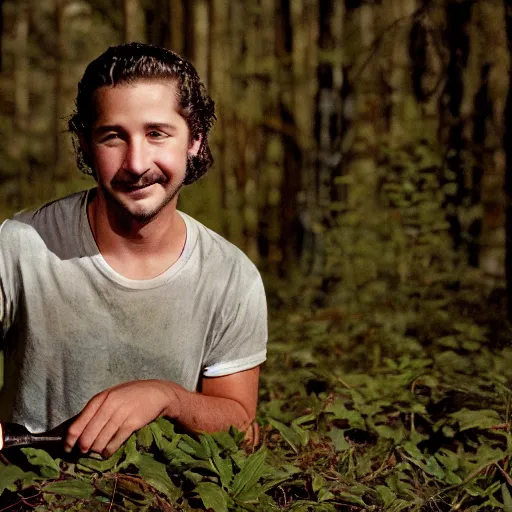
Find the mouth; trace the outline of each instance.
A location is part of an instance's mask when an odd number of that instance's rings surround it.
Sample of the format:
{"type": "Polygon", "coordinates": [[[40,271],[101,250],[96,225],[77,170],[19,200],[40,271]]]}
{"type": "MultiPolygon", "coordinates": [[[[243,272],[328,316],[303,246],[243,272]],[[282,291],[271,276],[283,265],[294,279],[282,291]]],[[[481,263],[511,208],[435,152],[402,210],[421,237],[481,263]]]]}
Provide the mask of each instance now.
{"type": "Polygon", "coordinates": [[[151,182],[151,183],[135,185],[129,184],[120,183],[114,184],[114,187],[118,190],[122,192],[128,193],[132,193],[144,190],[157,184],[159,182],[151,182]]]}

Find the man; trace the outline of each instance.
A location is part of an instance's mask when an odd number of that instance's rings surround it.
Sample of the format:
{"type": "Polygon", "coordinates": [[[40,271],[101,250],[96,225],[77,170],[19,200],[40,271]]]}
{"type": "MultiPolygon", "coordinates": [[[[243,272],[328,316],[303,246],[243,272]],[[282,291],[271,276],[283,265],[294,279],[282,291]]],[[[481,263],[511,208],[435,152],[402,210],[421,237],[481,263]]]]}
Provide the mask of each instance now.
{"type": "Polygon", "coordinates": [[[241,251],[176,208],[180,188],[197,180],[212,162],[207,136],[214,119],[214,107],[192,65],[166,49],[133,43],[111,48],[89,65],[78,87],[77,109],[69,124],[79,143],[79,161],[88,165],[98,187],[45,205],[36,211],[21,214],[3,224],[0,231],[0,332],[4,338],[5,372],[0,402],[1,418],[25,424],[32,431],[44,431],[78,414],[68,430],[66,445],[69,451],[76,443],[83,452],[113,453],[134,431],[163,415],[194,431],[217,431],[233,425],[245,430],[254,419],[257,402],[259,367],[266,355],[266,304],[261,278],[255,267],[241,251]]]}

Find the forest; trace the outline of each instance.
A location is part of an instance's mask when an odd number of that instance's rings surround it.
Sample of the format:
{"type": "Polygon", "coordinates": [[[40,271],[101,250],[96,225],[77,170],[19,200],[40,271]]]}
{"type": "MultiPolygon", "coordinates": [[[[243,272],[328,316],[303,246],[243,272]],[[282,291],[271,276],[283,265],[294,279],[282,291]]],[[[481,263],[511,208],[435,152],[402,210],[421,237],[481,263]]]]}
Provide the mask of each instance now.
{"type": "Polygon", "coordinates": [[[92,178],[77,171],[72,139],[67,130],[79,80],[87,64],[111,45],[137,40],[169,48],[192,61],[216,105],[217,120],[210,138],[215,164],[206,176],[180,193],[179,207],[242,249],[259,268],[265,281],[269,316],[268,356],[261,370],[258,415],[260,442],[249,446],[237,430],[188,436],[162,417],[136,433],[111,458],[65,455],[31,447],[0,455],[0,510],[183,511],[470,511],[512,510],[512,146],[512,5],[506,0],[246,0],[0,0],[0,6],[0,191],[0,221],[22,210],[95,185],[92,178]]]}

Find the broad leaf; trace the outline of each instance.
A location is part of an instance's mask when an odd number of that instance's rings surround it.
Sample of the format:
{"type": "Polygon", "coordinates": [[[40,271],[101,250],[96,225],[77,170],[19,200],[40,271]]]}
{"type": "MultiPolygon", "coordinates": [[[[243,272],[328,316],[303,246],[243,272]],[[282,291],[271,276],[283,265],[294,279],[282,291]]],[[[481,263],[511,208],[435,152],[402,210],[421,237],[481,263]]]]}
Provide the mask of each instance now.
{"type": "Polygon", "coordinates": [[[230,459],[221,457],[219,453],[213,453],[213,462],[216,469],[220,477],[221,483],[224,487],[228,489],[231,483],[233,476],[233,470],[232,463],[230,459]]]}
{"type": "Polygon", "coordinates": [[[233,495],[236,496],[242,492],[246,488],[250,489],[260,479],[264,472],[266,453],[263,448],[248,457],[240,472],[233,478],[232,491],[233,495]]]}
{"type": "Polygon", "coordinates": [[[68,496],[86,499],[91,497],[94,491],[94,486],[89,482],[82,480],[62,480],[60,481],[52,482],[44,485],[43,492],[49,492],[63,496],[68,496]]]}
{"type": "Polygon", "coordinates": [[[335,448],[336,452],[342,452],[350,449],[351,445],[346,441],[345,437],[344,430],[333,427],[328,433],[328,437],[332,440],[334,448],[335,448]]]}
{"type": "Polygon", "coordinates": [[[29,485],[39,477],[33,472],[25,472],[20,468],[16,466],[11,464],[12,465],[0,466],[0,496],[4,490],[15,491],[18,489],[17,482],[22,482],[26,485],[29,485]]]}
{"type": "Polygon", "coordinates": [[[173,502],[177,500],[182,494],[181,490],[174,485],[167,472],[166,465],[157,461],[149,454],[140,454],[136,465],[139,470],[140,476],[156,489],[168,497],[173,502]]]}
{"type": "Polygon", "coordinates": [[[271,425],[279,431],[284,440],[288,443],[295,453],[298,453],[298,446],[301,445],[301,439],[299,435],[291,428],[276,420],[272,418],[267,419],[271,425]]]}
{"type": "Polygon", "coordinates": [[[124,447],[122,446],[107,459],[99,459],[90,457],[82,458],[78,459],[78,464],[82,466],[102,473],[112,470],[118,463],[120,459],[124,452],[124,447]]]}
{"type": "Polygon", "coordinates": [[[473,428],[482,429],[487,429],[499,424],[502,423],[500,415],[494,410],[487,409],[481,410],[471,410],[464,408],[449,415],[453,418],[458,421],[460,430],[462,431],[473,428]]]}
{"type": "Polygon", "coordinates": [[[206,510],[212,509],[215,512],[228,512],[228,496],[225,491],[216,485],[210,482],[201,482],[196,486],[195,490],[199,495],[203,503],[206,510]]]}
{"type": "Polygon", "coordinates": [[[40,449],[30,448],[21,448],[21,450],[26,456],[28,460],[32,465],[39,466],[40,468],[41,475],[47,478],[55,478],[59,477],[60,473],[60,469],[58,463],[45,451],[40,449]]]}
{"type": "Polygon", "coordinates": [[[138,445],[147,450],[150,448],[153,442],[153,436],[151,426],[147,425],[137,431],[136,436],[138,445]]]}

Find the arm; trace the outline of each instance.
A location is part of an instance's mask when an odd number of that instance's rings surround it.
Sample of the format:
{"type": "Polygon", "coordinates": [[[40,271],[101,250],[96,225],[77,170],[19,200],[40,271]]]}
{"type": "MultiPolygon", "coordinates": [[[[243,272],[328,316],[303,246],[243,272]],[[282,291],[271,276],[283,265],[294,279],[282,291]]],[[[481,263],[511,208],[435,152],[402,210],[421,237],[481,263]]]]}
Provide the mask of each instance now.
{"type": "Polygon", "coordinates": [[[76,443],[84,453],[90,450],[109,456],[133,433],[161,415],[175,420],[191,431],[211,431],[226,430],[231,424],[242,430],[247,429],[253,420],[256,412],[259,372],[259,366],[252,369],[221,377],[211,378],[203,378],[201,393],[190,392],[173,382],[157,380],[137,381],[122,384],[106,390],[92,398],[68,430],[66,446],[69,451],[76,443]]]}

